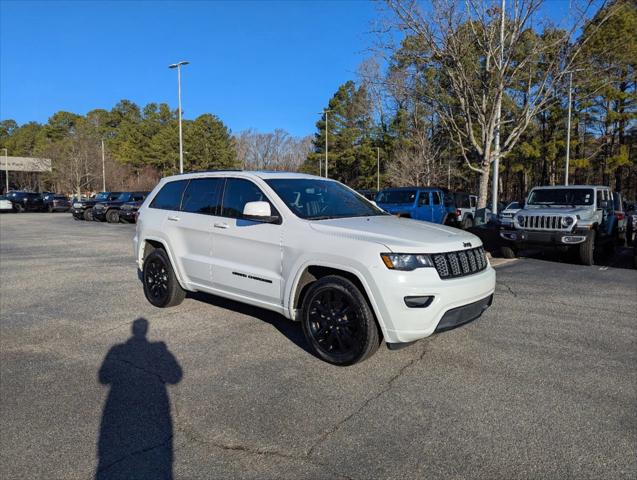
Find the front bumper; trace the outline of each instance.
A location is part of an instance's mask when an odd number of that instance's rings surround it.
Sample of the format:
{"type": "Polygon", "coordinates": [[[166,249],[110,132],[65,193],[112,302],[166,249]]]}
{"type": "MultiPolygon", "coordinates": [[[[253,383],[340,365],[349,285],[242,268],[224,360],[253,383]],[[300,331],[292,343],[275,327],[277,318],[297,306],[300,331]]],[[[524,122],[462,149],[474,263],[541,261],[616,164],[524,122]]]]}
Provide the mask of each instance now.
{"type": "Polygon", "coordinates": [[[83,216],[85,209],[72,207],[71,210],[72,215],[77,218],[82,219],[83,219],[83,216]]]}
{"type": "Polygon", "coordinates": [[[100,221],[106,221],[106,216],[107,210],[103,209],[96,210],[94,207],[92,212],[94,219],[100,221]]]}
{"type": "Polygon", "coordinates": [[[121,218],[128,221],[134,222],[135,220],[137,210],[123,210],[121,209],[119,213],[120,218],[121,218]]]}
{"type": "MultiPolygon", "coordinates": [[[[374,285],[372,287],[372,299],[380,299],[375,305],[384,325],[383,333],[388,344],[408,343],[427,337],[434,333],[448,313],[491,298],[495,289],[496,274],[492,267],[488,266],[485,270],[475,274],[442,281],[434,268],[424,268],[409,272],[398,272],[387,269],[375,271],[374,285]],[[407,306],[404,299],[409,296],[433,296],[433,301],[425,307],[416,308],[407,306]]],[[[446,320],[459,326],[480,316],[484,310],[482,308],[476,317],[467,309],[455,314],[449,313],[446,320]]],[[[441,331],[454,327],[445,326],[446,322],[441,325],[441,331]]],[[[486,307],[492,303],[490,299],[486,307]]]]}
{"type": "Polygon", "coordinates": [[[587,230],[574,230],[573,232],[563,231],[532,231],[517,229],[505,229],[500,232],[500,237],[519,246],[525,245],[554,246],[564,246],[580,244],[586,241],[587,237],[587,230]]]}

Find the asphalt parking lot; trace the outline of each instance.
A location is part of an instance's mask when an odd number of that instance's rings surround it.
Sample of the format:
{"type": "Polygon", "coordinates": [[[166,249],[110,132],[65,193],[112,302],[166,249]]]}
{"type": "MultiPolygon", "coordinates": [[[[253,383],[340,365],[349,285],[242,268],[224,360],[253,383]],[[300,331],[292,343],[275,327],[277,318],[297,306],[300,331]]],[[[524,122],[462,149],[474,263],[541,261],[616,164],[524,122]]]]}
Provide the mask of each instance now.
{"type": "Polygon", "coordinates": [[[627,250],[604,266],[585,267],[544,258],[524,258],[497,266],[498,282],[494,306],[476,323],[423,340],[395,353],[382,347],[372,359],[350,368],[337,368],[322,362],[307,352],[300,327],[272,313],[200,294],[173,309],[159,310],[147,304],[136,274],[131,245],[134,226],[73,221],[69,214],[0,215],[0,475],[3,479],[172,478],[187,479],[372,479],[636,478],[637,469],[637,271],[631,269],[627,250]]]}

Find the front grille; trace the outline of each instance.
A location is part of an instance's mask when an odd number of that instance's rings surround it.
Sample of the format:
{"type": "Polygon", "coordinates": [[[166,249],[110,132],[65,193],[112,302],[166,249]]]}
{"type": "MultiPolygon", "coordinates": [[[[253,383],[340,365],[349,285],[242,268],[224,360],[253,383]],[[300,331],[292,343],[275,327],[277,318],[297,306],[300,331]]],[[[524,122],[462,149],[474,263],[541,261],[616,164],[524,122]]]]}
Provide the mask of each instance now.
{"type": "Polygon", "coordinates": [[[559,230],[568,231],[572,225],[565,227],[562,224],[562,220],[563,216],[559,215],[527,215],[522,217],[525,219],[523,224],[518,221],[520,227],[530,230],[559,230]]]}
{"type": "Polygon", "coordinates": [[[477,273],[485,269],[488,263],[486,257],[483,247],[476,248],[452,252],[441,253],[432,255],[434,265],[441,279],[447,279],[465,276],[477,273]]]}

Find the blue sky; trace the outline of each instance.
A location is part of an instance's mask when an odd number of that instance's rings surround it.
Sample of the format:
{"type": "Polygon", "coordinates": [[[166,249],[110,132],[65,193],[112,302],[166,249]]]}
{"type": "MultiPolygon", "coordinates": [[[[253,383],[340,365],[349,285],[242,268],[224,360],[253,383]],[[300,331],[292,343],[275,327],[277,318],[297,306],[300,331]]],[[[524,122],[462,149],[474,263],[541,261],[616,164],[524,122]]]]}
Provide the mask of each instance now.
{"type": "MultiPolygon", "coordinates": [[[[318,114],[341,83],[355,77],[356,67],[366,56],[374,37],[369,32],[378,16],[379,5],[365,1],[243,1],[227,2],[181,1],[146,1],[142,2],[106,1],[37,2],[0,0],[0,119],[12,118],[21,124],[32,120],[44,122],[56,111],[63,110],[83,114],[94,108],[110,109],[120,99],[126,98],[142,106],[150,102],[165,102],[177,108],[176,73],[166,67],[179,59],[192,62],[183,69],[183,96],[184,116],[189,119],[206,112],[217,114],[235,133],[250,127],[262,131],[284,128],[294,135],[313,134],[318,114]]],[[[553,0],[547,4],[550,14],[557,17],[568,5],[568,0],[553,0]]]]}

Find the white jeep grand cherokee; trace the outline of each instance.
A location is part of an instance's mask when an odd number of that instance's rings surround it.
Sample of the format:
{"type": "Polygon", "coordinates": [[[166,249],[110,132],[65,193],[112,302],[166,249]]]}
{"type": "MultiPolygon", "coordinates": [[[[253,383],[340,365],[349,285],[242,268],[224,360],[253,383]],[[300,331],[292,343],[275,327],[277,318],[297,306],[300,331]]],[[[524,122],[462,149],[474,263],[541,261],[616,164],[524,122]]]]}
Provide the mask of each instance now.
{"type": "Polygon", "coordinates": [[[162,179],[140,208],[134,244],[135,253],[147,299],[158,308],[180,304],[188,291],[201,291],[275,311],[290,319],[301,321],[304,334],[318,356],[333,364],[347,365],[362,361],[376,352],[382,335],[389,348],[395,349],[437,332],[453,328],[477,318],[491,305],[495,284],[495,273],[488,263],[480,239],[465,231],[425,222],[391,216],[349,188],[336,181],[303,174],[272,172],[219,171],[178,175],[162,179]]]}

